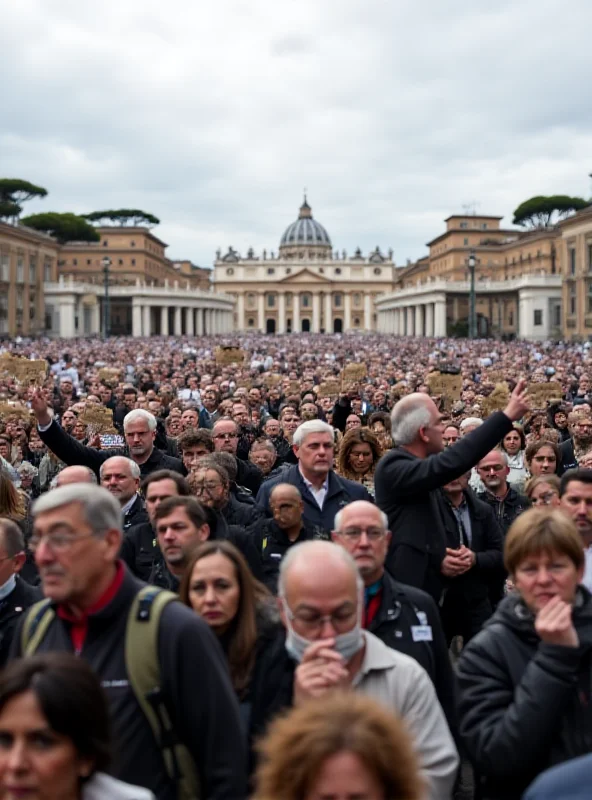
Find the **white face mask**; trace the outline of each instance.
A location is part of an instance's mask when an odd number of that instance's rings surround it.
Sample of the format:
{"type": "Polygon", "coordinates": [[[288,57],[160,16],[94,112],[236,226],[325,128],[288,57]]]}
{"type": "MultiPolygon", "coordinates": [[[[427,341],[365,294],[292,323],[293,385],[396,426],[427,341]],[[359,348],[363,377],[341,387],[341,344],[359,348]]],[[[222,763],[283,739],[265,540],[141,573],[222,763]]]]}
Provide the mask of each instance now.
{"type": "MultiPolygon", "coordinates": [[[[350,631],[333,637],[335,642],[333,649],[340,654],[346,663],[350,661],[353,656],[364,646],[364,640],[361,622],[361,614],[359,611],[357,623],[350,631]]],[[[299,664],[302,660],[305,652],[314,642],[303,637],[295,631],[289,617],[289,609],[284,598],[282,600],[286,616],[287,634],[285,645],[287,652],[299,664]]],[[[360,601],[358,607],[361,608],[360,601]]]]}

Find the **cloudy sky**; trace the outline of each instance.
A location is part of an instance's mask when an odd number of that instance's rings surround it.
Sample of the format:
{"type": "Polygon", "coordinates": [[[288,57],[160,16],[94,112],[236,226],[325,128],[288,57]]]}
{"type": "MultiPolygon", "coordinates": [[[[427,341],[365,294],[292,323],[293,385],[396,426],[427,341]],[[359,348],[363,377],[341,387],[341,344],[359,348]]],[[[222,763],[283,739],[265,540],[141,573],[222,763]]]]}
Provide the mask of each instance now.
{"type": "Polygon", "coordinates": [[[162,222],[155,232],[169,244],[168,256],[210,266],[217,248],[276,250],[283,230],[296,216],[305,186],[315,217],[326,226],[336,249],[392,247],[399,265],[424,254],[426,241],[442,232],[444,218],[470,204],[479,213],[509,216],[518,203],[534,194],[563,193],[591,196],[592,148],[591,48],[592,4],[589,0],[489,0],[187,0],[103,0],[99,3],[64,0],[0,0],[2,99],[0,106],[0,176],[24,178],[48,188],[48,198],[28,204],[25,213],[46,210],[85,212],[104,208],[139,207],[156,214],[162,222]]]}

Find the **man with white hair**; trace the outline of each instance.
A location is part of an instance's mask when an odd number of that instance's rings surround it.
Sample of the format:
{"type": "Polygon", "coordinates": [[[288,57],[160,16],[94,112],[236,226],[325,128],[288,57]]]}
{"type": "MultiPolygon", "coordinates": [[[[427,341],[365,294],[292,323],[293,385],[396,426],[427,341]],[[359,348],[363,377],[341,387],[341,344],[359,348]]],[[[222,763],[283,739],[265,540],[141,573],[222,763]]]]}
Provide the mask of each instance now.
{"type": "Polygon", "coordinates": [[[344,548],[356,562],[364,584],[364,604],[363,627],[381,640],[387,646],[412,657],[426,670],[432,681],[451,730],[456,731],[456,697],[454,677],[438,609],[430,595],[419,589],[394,580],[383,567],[391,538],[386,515],[373,504],[363,501],[355,501],[337,513],[332,534],[333,541],[344,548]]]}
{"type": "Polygon", "coordinates": [[[328,531],[332,529],[336,513],[343,507],[354,500],[366,500],[371,502],[371,496],[363,485],[338,476],[333,470],[334,452],[334,431],[331,426],[321,420],[310,420],[300,425],[295,431],[292,444],[294,453],[298,460],[298,464],[287,468],[276,478],[263,483],[257,495],[257,503],[270,516],[270,495],[275,485],[281,483],[294,485],[299,491],[304,503],[303,517],[306,521],[320,529],[328,531]]]}
{"type": "Polygon", "coordinates": [[[479,427],[452,446],[444,449],[442,435],[442,416],[431,397],[420,392],[403,397],[395,406],[392,413],[392,431],[395,447],[378,462],[375,477],[376,503],[387,515],[393,538],[386,564],[388,570],[396,579],[425,590],[439,603],[445,586],[442,564],[446,556],[447,541],[443,521],[441,488],[470,470],[479,460],[495,447],[512,428],[512,423],[520,419],[528,410],[525,381],[521,380],[516,386],[504,411],[495,412],[479,427]]]}
{"type": "Polygon", "coordinates": [[[100,483],[120,502],[124,520],[123,527],[125,531],[133,525],[150,522],[139,490],[141,473],[140,468],[136,462],[124,456],[114,456],[104,461],[100,468],[100,483]]]}
{"type": "Polygon", "coordinates": [[[72,465],[64,468],[55,476],[51,482],[50,488],[53,489],[76,483],[82,483],[97,484],[97,478],[95,474],[89,467],[78,465],[72,465]]]}
{"type": "Polygon", "coordinates": [[[168,469],[184,474],[185,471],[181,460],[165,454],[154,446],[157,426],[157,419],[149,412],[140,408],[130,411],[124,418],[124,434],[126,442],[126,449],[104,451],[83,445],[62,429],[54,418],[53,410],[48,405],[41,391],[37,390],[31,400],[31,408],[36,418],[40,437],[57,458],[69,465],[83,465],[89,467],[98,475],[102,463],[113,456],[122,455],[131,458],[139,467],[142,478],[157,470],[168,469]]]}
{"type": "Polygon", "coordinates": [[[327,541],[310,541],[292,547],[281,563],[279,585],[280,613],[286,632],[285,640],[276,642],[275,653],[267,655],[269,669],[262,673],[261,680],[267,693],[274,700],[264,709],[258,707],[256,711],[264,725],[277,710],[317,699],[336,689],[353,690],[366,694],[397,714],[403,719],[412,737],[427,788],[426,798],[437,800],[450,798],[459,760],[454,743],[431,681],[425,670],[413,659],[388,647],[375,636],[362,628],[363,606],[363,585],[356,563],[345,549],[327,541]]]}

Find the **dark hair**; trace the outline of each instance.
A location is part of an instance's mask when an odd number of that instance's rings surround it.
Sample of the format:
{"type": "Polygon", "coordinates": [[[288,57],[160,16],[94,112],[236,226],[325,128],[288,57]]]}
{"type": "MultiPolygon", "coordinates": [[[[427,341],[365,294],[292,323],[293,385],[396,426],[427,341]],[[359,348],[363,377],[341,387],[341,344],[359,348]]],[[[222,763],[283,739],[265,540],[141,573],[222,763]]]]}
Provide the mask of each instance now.
{"type": "Polygon", "coordinates": [[[157,507],[154,513],[154,520],[155,524],[159,520],[168,516],[177,508],[183,508],[188,517],[195,527],[199,528],[208,523],[208,518],[202,504],[194,496],[175,496],[164,499],[157,507]]]}
{"type": "Polygon", "coordinates": [[[255,659],[257,636],[257,608],[272,598],[266,587],[255,579],[244,557],[234,545],[226,540],[211,540],[199,545],[194,551],[186,567],[179,591],[180,600],[187,606],[191,607],[189,595],[193,570],[197,561],[214,554],[221,554],[232,562],[239,585],[240,595],[238,610],[225,637],[227,643],[225,647],[232,681],[235,690],[240,697],[247,691],[255,659]]]}
{"type": "Polygon", "coordinates": [[[25,550],[25,542],[23,533],[18,525],[11,519],[4,517],[0,517],[0,533],[2,537],[4,548],[8,557],[11,558],[25,550]]]}
{"type": "Polygon", "coordinates": [[[391,429],[391,418],[389,413],[385,411],[374,411],[370,416],[368,420],[368,427],[371,428],[377,422],[382,423],[384,427],[386,432],[390,433],[391,429]]]}
{"type": "Polygon", "coordinates": [[[570,483],[575,481],[587,484],[592,484],[592,469],[577,468],[568,470],[561,478],[560,491],[560,498],[564,495],[570,483]]]}
{"type": "Polygon", "coordinates": [[[66,653],[47,653],[10,662],[0,675],[0,715],[8,702],[14,698],[27,692],[33,692],[51,729],[57,733],[70,739],[80,757],[93,760],[93,772],[105,770],[111,759],[111,727],[107,700],[99,681],[85,660],[66,653]]]}
{"type": "Polygon", "coordinates": [[[178,440],[178,444],[179,448],[182,453],[187,449],[199,445],[204,445],[210,453],[214,453],[214,444],[212,434],[208,429],[201,428],[199,429],[191,429],[182,434],[178,440]]]}
{"type": "Polygon", "coordinates": [[[349,464],[349,455],[354,446],[360,444],[368,444],[372,452],[372,464],[369,471],[371,473],[374,471],[379,460],[382,455],[382,449],[376,435],[366,428],[357,427],[345,432],[340,446],[338,460],[338,474],[351,480],[360,480],[353,472],[349,464]]]}
{"type": "Polygon", "coordinates": [[[134,394],[136,397],[138,394],[138,390],[134,387],[129,386],[123,388],[123,393],[124,395],[129,394],[134,394]]]}
{"type": "Polygon", "coordinates": [[[172,470],[164,469],[155,471],[144,478],[141,484],[141,488],[142,494],[146,495],[146,489],[151,483],[169,479],[173,481],[176,485],[179,496],[189,496],[191,493],[191,489],[185,477],[172,470]]]}
{"type": "Polygon", "coordinates": [[[561,456],[559,448],[556,443],[544,438],[530,443],[527,447],[525,453],[525,459],[528,465],[542,447],[546,446],[551,448],[556,458],[556,464],[555,471],[556,473],[561,462],[561,456]]]}
{"type": "Polygon", "coordinates": [[[523,427],[515,423],[512,427],[512,429],[505,434],[500,443],[500,447],[505,451],[503,443],[505,438],[509,433],[513,432],[517,432],[520,438],[521,443],[519,449],[524,450],[526,446],[526,439],[523,427]]]}

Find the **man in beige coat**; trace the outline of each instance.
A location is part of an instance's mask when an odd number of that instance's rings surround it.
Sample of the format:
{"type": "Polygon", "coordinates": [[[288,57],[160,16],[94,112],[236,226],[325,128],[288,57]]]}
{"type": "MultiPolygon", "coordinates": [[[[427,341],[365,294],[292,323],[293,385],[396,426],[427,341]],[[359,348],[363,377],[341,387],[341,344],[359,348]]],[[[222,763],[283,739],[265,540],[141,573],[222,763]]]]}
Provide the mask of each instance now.
{"type": "Polygon", "coordinates": [[[404,719],[412,736],[426,782],[430,800],[446,800],[450,798],[458,767],[458,754],[432,683],[424,669],[413,659],[389,648],[372,634],[362,629],[361,620],[364,604],[363,585],[355,562],[343,548],[326,541],[310,541],[294,546],[281,563],[279,593],[282,620],[287,630],[286,650],[298,664],[294,676],[293,701],[295,705],[337,689],[361,691],[373,697],[404,719]]]}

